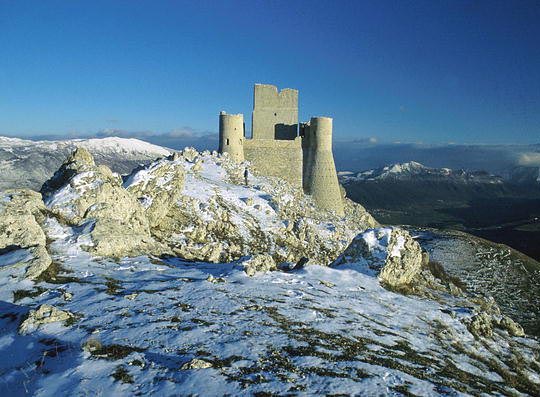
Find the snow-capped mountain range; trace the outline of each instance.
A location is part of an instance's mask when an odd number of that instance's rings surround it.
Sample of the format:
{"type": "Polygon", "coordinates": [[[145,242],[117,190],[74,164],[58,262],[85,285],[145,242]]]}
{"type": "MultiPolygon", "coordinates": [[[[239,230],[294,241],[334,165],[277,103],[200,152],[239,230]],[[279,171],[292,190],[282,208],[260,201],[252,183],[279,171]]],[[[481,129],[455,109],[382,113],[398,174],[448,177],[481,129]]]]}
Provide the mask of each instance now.
{"type": "Polygon", "coordinates": [[[356,173],[345,171],[339,173],[340,180],[345,183],[360,181],[397,180],[404,181],[411,180],[434,181],[443,181],[465,183],[489,183],[496,184],[503,183],[503,178],[483,171],[476,171],[454,170],[447,168],[431,168],[417,162],[412,161],[404,163],[398,163],[383,167],[364,171],[356,173]]]}
{"type": "Polygon", "coordinates": [[[140,163],[146,163],[156,158],[168,155],[171,151],[163,147],[155,145],[136,139],[112,137],[97,139],[80,139],[56,141],[36,141],[0,136],[0,190],[25,187],[38,190],[41,186],[55,171],[76,147],[84,147],[92,153],[97,163],[109,166],[114,172],[123,173],[128,173],[140,163]]]}

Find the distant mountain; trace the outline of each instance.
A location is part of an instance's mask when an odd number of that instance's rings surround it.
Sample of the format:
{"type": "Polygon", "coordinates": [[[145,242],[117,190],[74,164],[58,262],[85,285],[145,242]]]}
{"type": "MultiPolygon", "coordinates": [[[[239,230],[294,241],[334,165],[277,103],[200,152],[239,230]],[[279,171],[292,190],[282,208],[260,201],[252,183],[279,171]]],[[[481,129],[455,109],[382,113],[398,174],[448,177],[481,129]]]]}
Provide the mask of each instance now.
{"type": "Polygon", "coordinates": [[[348,197],[364,206],[382,223],[453,229],[460,230],[497,242],[508,244],[532,257],[540,259],[540,248],[537,243],[540,236],[540,188],[538,167],[514,167],[503,177],[480,171],[453,170],[448,168],[431,168],[414,162],[398,163],[375,169],[359,172],[339,172],[339,178],[346,191],[348,197]]]}
{"type": "Polygon", "coordinates": [[[110,137],[98,139],[80,139],[57,141],[36,141],[5,137],[0,137],[0,190],[11,188],[20,188],[24,187],[39,190],[43,182],[48,179],[76,147],[84,147],[94,155],[96,163],[107,165],[116,173],[128,173],[136,166],[141,163],[146,163],[160,157],[170,154],[171,150],[136,139],[110,137]]]}
{"type": "Polygon", "coordinates": [[[531,164],[531,153],[536,161],[540,155],[540,145],[492,145],[470,144],[432,144],[410,143],[380,143],[344,141],[335,141],[334,146],[334,154],[337,170],[342,171],[355,171],[373,169],[391,164],[400,164],[415,161],[429,167],[472,170],[484,170],[492,174],[506,176],[507,172],[515,167],[524,165],[531,166],[540,166],[540,163],[531,164]],[[524,156],[527,161],[523,163],[524,156]]]}
{"type": "Polygon", "coordinates": [[[490,174],[484,171],[476,171],[454,170],[447,168],[435,168],[427,167],[414,161],[403,163],[398,163],[383,167],[360,172],[355,174],[351,172],[339,172],[340,179],[344,183],[349,183],[355,181],[395,180],[408,181],[435,181],[461,183],[482,183],[499,184],[504,182],[501,177],[490,174]]]}
{"type": "Polygon", "coordinates": [[[540,167],[532,166],[519,166],[512,169],[509,175],[509,180],[514,183],[523,184],[540,184],[540,167]]]}

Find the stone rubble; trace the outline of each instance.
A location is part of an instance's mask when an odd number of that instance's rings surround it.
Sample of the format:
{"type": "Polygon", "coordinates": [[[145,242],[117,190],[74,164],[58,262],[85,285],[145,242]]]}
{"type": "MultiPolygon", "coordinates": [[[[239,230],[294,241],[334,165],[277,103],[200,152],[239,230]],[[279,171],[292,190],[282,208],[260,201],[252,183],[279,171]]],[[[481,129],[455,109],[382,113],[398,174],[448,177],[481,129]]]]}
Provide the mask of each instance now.
{"type": "Polygon", "coordinates": [[[35,310],[30,310],[30,311],[24,321],[19,325],[19,334],[27,334],[33,332],[43,325],[56,322],[65,322],[73,319],[76,317],[70,312],[61,310],[53,306],[44,303],[35,310]]]}

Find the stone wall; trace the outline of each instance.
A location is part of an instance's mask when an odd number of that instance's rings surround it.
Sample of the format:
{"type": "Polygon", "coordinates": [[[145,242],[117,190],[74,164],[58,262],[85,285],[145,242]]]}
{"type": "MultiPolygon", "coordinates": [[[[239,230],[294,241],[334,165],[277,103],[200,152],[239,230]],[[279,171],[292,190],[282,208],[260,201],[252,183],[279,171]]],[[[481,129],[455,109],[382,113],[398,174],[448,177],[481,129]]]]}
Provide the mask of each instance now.
{"type": "Polygon", "coordinates": [[[288,181],[298,188],[302,188],[302,171],[303,157],[301,143],[301,137],[294,140],[283,140],[279,141],[262,139],[256,140],[249,139],[244,141],[244,156],[246,160],[250,161],[255,170],[264,175],[280,177],[288,181]]]}
{"type": "Polygon", "coordinates": [[[290,89],[286,88],[278,92],[277,86],[264,84],[256,84],[254,88],[254,106],[252,123],[253,139],[265,139],[294,140],[298,134],[298,90],[290,89]]]}

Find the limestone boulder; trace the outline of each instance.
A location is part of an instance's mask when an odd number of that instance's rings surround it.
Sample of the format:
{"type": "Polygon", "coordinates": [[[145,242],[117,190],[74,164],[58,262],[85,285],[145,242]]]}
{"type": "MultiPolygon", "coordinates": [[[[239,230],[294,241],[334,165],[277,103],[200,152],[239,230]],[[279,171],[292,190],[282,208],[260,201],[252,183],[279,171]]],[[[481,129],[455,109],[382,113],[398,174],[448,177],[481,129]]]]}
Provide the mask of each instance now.
{"type": "Polygon", "coordinates": [[[39,193],[31,190],[8,190],[0,195],[0,251],[7,253],[21,249],[25,249],[25,255],[20,256],[20,260],[15,261],[11,266],[24,266],[26,270],[25,276],[31,279],[37,278],[53,262],[46,248],[46,236],[41,226],[45,218],[46,209],[39,193]]]}
{"type": "Polygon", "coordinates": [[[379,275],[379,280],[384,284],[392,288],[397,288],[411,284],[416,276],[419,275],[422,270],[423,257],[420,245],[412,238],[408,232],[400,229],[395,229],[391,235],[388,244],[388,254],[384,265],[379,275]]]}
{"type": "Polygon", "coordinates": [[[53,177],[46,181],[41,188],[41,192],[46,199],[54,192],[68,183],[75,175],[86,171],[90,171],[95,168],[95,163],[92,155],[84,148],[77,148],[53,175],[53,177]]]}
{"type": "Polygon", "coordinates": [[[46,209],[39,193],[31,190],[23,189],[25,190],[9,190],[3,193],[0,197],[0,249],[10,245],[17,245],[21,247],[28,247],[38,245],[45,246],[46,242],[46,237],[40,225],[43,222],[46,209]]]}
{"type": "Polygon", "coordinates": [[[95,255],[117,257],[144,254],[154,249],[154,241],[151,236],[149,223],[143,207],[136,197],[123,188],[121,176],[113,173],[108,167],[102,165],[96,166],[91,155],[84,148],[78,148],[54,175],[51,179],[44,184],[42,190],[48,210],[67,223],[74,225],[92,225],[90,234],[93,244],[86,248],[95,255]]]}
{"type": "Polygon", "coordinates": [[[271,255],[265,254],[260,255],[256,255],[241,263],[244,268],[244,272],[251,277],[260,272],[266,272],[276,270],[278,269],[274,260],[271,255]]]}
{"type": "Polygon", "coordinates": [[[202,359],[195,358],[190,361],[185,363],[182,365],[181,370],[190,370],[203,369],[212,368],[213,364],[212,363],[202,359]]]}
{"type": "MultiPolygon", "coordinates": [[[[136,171],[126,178],[125,185],[130,193],[137,198],[145,210],[145,213],[148,219],[150,227],[157,227],[170,211],[174,209],[182,197],[182,193],[184,182],[184,167],[175,166],[174,161],[162,161],[136,171]]],[[[169,160],[178,159],[178,156],[171,156],[169,160]]]]}
{"type": "Polygon", "coordinates": [[[378,276],[381,284],[392,289],[400,289],[416,282],[416,277],[422,272],[423,254],[420,246],[410,235],[407,231],[397,228],[381,228],[369,230],[356,236],[347,248],[332,265],[337,266],[347,264],[355,265],[359,270],[378,276]]]}
{"type": "Polygon", "coordinates": [[[35,310],[31,310],[19,327],[19,334],[27,334],[33,332],[43,325],[56,322],[64,322],[64,325],[71,320],[75,319],[75,316],[70,312],[61,310],[53,306],[44,303],[35,310]]]}

